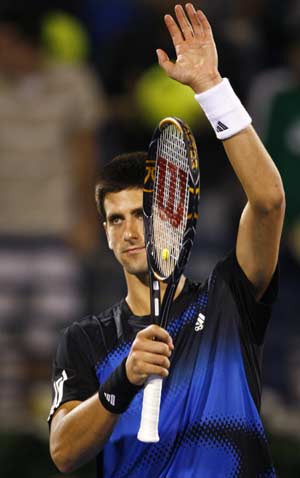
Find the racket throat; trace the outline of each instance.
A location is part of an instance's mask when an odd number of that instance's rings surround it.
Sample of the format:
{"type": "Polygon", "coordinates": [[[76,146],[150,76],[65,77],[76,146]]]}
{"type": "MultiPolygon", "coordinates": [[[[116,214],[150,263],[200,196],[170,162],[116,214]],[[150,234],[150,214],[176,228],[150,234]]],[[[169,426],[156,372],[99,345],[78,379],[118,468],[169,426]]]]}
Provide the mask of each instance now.
{"type": "Polygon", "coordinates": [[[160,323],[160,312],[161,308],[160,306],[161,302],[160,293],[160,281],[156,279],[152,273],[151,271],[152,277],[150,281],[151,286],[150,287],[150,294],[151,314],[152,320],[155,324],[159,325],[160,323]]]}
{"type": "Polygon", "coordinates": [[[176,283],[169,283],[164,295],[161,308],[160,322],[160,326],[165,329],[166,329],[169,317],[170,310],[172,305],[179,281],[176,281],[176,283]]]}

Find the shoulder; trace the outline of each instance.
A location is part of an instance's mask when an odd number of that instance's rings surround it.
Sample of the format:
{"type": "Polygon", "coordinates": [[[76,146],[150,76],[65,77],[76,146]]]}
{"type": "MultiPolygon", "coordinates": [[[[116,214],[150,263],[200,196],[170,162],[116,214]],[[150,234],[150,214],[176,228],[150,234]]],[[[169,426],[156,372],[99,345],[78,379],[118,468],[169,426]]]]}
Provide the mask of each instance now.
{"type": "Polygon", "coordinates": [[[205,276],[201,277],[200,281],[193,278],[187,277],[186,283],[183,291],[193,295],[196,294],[196,295],[201,294],[206,291],[212,289],[216,282],[226,282],[229,276],[237,273],[237,267],[239,267],[236,258],[235,250],[232,249],[222,256],[214,263],[212,263],[210,267],[206,272],[205,276]]]}
{"type": "Polygon", "coordinates": [[[72,356],[76,353],[88,356],[91,363],[94,363],[114,345],[118,339],[116,321],[116,317],[121,314],[122,306],[122,301],[121,301],[97,315],[88,315],[74,322],[63,330],[58,346],[58,356],[72,356]]]}
{"type": "Polygon", "coordinates": [[[68,335],[71,339],[75,340],[80,337],[93,342],[97,341],[97,342],[101,341],[105,343],[117,335],[118,324],[121,320],[121,316],[124,315],[123,305],[124,299],[106,309],[97,315],[88,315],[73,323],[65,329],[64,334],[68,335]]]}
{"type": "Polygon", "coordinates": [[[217,279],[222,280],[228,284],[230,284],[235,281],[241,281],[245,283],[252,291],[254,294],[255,290],[254,285],[248,280],[244,272],[240,266],[237,259],[235,249],[232,249],[229,253],[218,261],[211,275],[215,282],[217,279]]]}
{"type": "Polygon", "coordinates": [[[243,291],[242,297],[245,292],[247,296],[255,297],[255,289],[254,287],[247,278],[238,263],[234,249],[232,249],[215,264],[207,280],[207,288],[213,304],[222,304],[222,307],[228,307],[232,300],[240,302],[241,297],[241,291],[243,291]]]}
{"type": "Polygon", "coordinates": [[[189,278],[187,278],[185,287],[183,292],[187,293],[191,296],[197,296],[210,293],[216,288],[216,285],[220,285],[223,283],[228,282],[229,278],[236,273],[235,268],[235,252],[236,251],[232,250],[219,259],[216,263],[211,265],[211,267],[206,274],[200,281],[189,278]]]}
{"type": "Polygon", "coordinates": [[[114,322],[115,316],[121,314],[122,312],[124,300],[123,299],[118,302],[114,304],[103,311],[97,314],[90,314],[78,320],[73,322],[70,326],[65,329],[65,332],[75,334],[79,331],[83,331],[86,333],[93,333],[99,328],[106,327],[110,327],[114,322]]]}
{"type": "MultiPolygon", "coordinates": [[[[239,263],[237,258],[235,249],[233,249],[225,258],[218,262],[215,268],[214,272],[216,276],[221,276],[226,283],[232,287],[234,284],[240,288],[243,287],[244,290],[248,290],[249,293],[256,302],[255,296],[257,291],[255,286],[247,277],[245,273],[239,263]]],[[[258,302],[264,303],[271,304],[275,301],[278,293],[279,275],[278,268],[278,264],[272,277],[268,287],[263,296],[258,302]]]]}

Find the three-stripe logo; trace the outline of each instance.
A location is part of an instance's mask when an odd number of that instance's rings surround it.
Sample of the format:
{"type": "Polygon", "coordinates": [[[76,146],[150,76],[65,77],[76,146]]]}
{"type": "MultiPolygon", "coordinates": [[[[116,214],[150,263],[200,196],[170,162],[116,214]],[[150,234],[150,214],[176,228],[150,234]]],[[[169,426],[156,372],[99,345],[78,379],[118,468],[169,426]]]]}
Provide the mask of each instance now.
{"type": "Polygon", "coordinates": [[[205,322],[205,316],[204,314],[200,312],[197,318],[194,329],[197,333],[198,332],[202,330],[203,330],[205,322]]]}
{"type": "Polygon", "coordinates": [[[51,417],[54,412],[59,406],[62,400],[63,396],[63,391],[64,383],[67,379],[68,378],[67,374],[65,370],[63,370],[61,376],[55,381],[53,385],[54,389],[54,397],[48,420],[51,417]]]}
{"type": "Polygon", "coordinates": [[[217,132],[221,132],[226,130],[229,129],[228,126],[225,125],[225,124],[220,121],[219,120],[216,126],[216,130],[217,132]]]}
{"type": "Polygon", "coordinates": [[[115,406],[115,398],[116,398],[114,394],[109,394],[104,392],[104,395],[107,401],[113,406],[115,406]]]}

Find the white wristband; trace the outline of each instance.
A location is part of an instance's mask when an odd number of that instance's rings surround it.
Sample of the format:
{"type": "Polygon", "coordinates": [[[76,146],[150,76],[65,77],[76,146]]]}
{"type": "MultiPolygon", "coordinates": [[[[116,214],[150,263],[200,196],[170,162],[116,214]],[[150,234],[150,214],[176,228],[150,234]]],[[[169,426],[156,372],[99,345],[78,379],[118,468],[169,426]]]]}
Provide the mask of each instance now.
{"type": "Polygon", "coordinates": [[[227,78],[223,78],[222,82],[204,92],[199,94],[195,94],[195,98],[200,105],[211,124],[216,134],[217,138],[223,140],[231,137],[244,129],[251,124],[252,120],[250,116],[233,90],[228,79],[227,78]]]}

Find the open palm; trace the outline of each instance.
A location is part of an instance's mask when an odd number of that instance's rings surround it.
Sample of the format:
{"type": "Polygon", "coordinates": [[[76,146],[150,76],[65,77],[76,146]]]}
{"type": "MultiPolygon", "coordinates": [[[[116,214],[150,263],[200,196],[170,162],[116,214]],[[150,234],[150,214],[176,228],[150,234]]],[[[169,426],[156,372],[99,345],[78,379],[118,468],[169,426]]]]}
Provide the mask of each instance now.
{"type": "Polygon", "coordinates": [[[216,47],[210,25],[203,12],[199,10],[197,12],[191,3],[186,5],[186,13],[181,5],[176,5],[175,11],[177,23],[171,15],[165,15],[165,22],[173,42],[177,57],[175,64],[171,61],[165,51],[158,49],[157,52],[159,63],[169,76],[174,79],[193,88],[196,93],[204,91],[220,81],[221,77],[218,71],[218,59],[216,47]]]}

